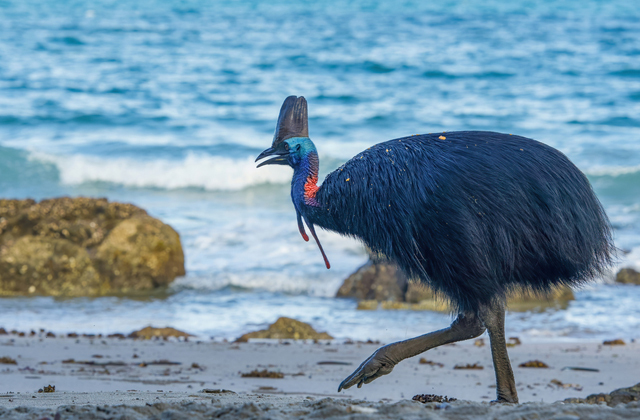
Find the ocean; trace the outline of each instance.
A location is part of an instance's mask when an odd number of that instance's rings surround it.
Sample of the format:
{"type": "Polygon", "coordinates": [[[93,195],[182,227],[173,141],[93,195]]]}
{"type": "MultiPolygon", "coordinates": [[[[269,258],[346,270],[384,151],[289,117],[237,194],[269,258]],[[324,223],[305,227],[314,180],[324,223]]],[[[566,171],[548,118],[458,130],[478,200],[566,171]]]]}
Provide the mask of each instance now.
{"type": "MultiPolygon", "coordinates": [[[[355,154],[375,143],[412,134],[464,130],[491,130],[535,138],[561,150],[587,175],[614,225],[616,243],[621,251],[619,266],[640,268],[640,9],[633,1],[478,1],[389,2],[360,0],[313,2],[148,0],[139,2],[0,0],[0,197],[40,199],[64,195],[100,197],[137,204],[181,233],[188,275],[175,281],[169,296],[134,299],[110,297],[92,299],[0,298],[0,327],[95,333],[128,332],[148,325],[176,327],[208,339],[232,339],[245,332],[265,327],[280,316],[295,317],[339,338],[393,340],[411,337],[449,324],[448,314],[405,311],[356,311],[356,301],[332,298],[344,279],[368,259],[360,243],[325,231],[319,234],[333,268],[327,271],[315,244],[300,239],[289,194],[290,168],[280,167],[255,168],[254,157],[270,145],[280,105],[287,95],[304,95],[309,102],[310,134],[319,150],[322,177],[355,154]]],[[[612,284],[610,277],[577,292],[568,309],[508,314],[507,334],[561,340],[637,337],[640,330],[640,287],[612,284]]]]}

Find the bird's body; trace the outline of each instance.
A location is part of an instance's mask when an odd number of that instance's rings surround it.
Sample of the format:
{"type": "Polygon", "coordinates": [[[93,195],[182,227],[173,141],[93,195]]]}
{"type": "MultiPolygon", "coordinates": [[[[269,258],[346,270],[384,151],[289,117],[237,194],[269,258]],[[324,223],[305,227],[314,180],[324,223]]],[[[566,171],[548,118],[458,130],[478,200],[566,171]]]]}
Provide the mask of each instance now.
{"type": "Polygon", "coordinates": [[[360,153],[333,172],[318,186],[318,153],[308,136],[306,100],[290,96],[283,104],[272,148],[266,150],[258,157],[277,156],[260,164],[288,164],[294,169],[291,192],[301,234],[307,240],[302,221],[306,223],[319,246],[328,268],[329,264],[315,233],[314,225],[359,239],[373,250],[396,262],[411,277],[425,283],[449,299],[459,316],[451,327],[409,340],[382,347],[341,384],[340,389],[367,383],[389,372],[402,360],[443,344],[476,337],[487,329],[490,335],[500,401],[517,402],[517,394],[504,340],[504,297],[514,288],[544,293],[557,285],[576,285],[591,279],[605,271],[611,263],[614,250],[609,222],[586,177],[559,151],[542,143],[520,136],[481,131],[452,132],[410,136],[380,143],[360,153]]]}
{"type": "MultiPolygon", "coordinates": [[[[396,262],[412,278],[421,280],[448,298],[459,311],[472,311],[496,298],[502,298],[514,287],[546,292],[554,285],[580,283],[598,274],[607,265],[610,252],[608,222],[586,178],[562,153],[542,143],[524,137],[488,132],[469,131],[410,136],[381,143],[361,152],[327,177],[314,194],[315,203],[298,205],[297,209],[312,223],[329,230],[360,239],[370,248],[396,262]]],[[[310,166],[304,180],[316,176],[310,166]]],[[[293,183],[292,196],[300,195],[293,183]]]]}

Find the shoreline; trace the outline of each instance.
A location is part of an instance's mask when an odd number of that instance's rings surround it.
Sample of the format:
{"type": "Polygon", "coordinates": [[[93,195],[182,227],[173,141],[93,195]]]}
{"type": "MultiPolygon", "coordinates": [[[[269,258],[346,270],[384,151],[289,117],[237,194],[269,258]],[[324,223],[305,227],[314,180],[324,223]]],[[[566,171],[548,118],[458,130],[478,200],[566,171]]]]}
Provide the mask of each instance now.
{"type": "Polygon", "coordinates": [[[639,344],[635,342],[610,347],[594,342],[570,343],[546,343],[525,341],[509,349],[521,404],[494,405],[489,402],[495,398],[495,382],[489,346],[479,346],[473,341],[440,347],[400,363],[392,373],[360,388],[355,387],[337,394],[337,384],[381,345],[372,343],[339,344],[328,342],[298,342],[291,340],[266,340],[235,343],[189,340],[143,340],[99,337],[24,337],[1,335],[0,356],[15,360],[16,364],[0,364],[0,417],[10,419],[54,419],[159,418],[177,419],[224,418],[268,418],[278,420],[308,418],[410,419],[549,418],[623,419],[640,417],[640,401],[615,406],[563,403],[566,398],[584,398],[591,394],[606,393],[635,384],[640,376],[639,344]],[[449,403],[419,403],[410,399],[417,394],[435,394],[459,399],[449,403]],[[519,363],[538,359],[548,364],[549,368],[520,368],[519,363]],[[455,364],[480,364],[484,369],[474,370],[454,369],[455,364]],[[36,392],[49,385],[55,386],[55,392],[36,392]],[[572,370],[565,367],[596,369],[600,371],[572,370]],[[420,363],[421,356],[432,364],[420,363]]]}
{"type": "MultiPolygon", "coordinates": [[[[337,385],[382,344],[374,343],[337,344],[327,341],[314,343],[289,340],[264,340],[241,343],[204,341],[142,340],[115,338],[21,337],[3,334],[0,338],[0,356],[15,360],[15,364],[0,364],[0,394],[15,393],[33,393],[47,385],[56,385],[56,395],[65,392],[163,391],[193,393],[205,388],[227,389],[237,393],[291,394],[393,401],[408,399],[417,394],[435,394],[479,402],[493,400],[495,381],[488,341],[485,337],[483,347],[473,340],[440,347],[400,363],[392,373],[360,388],[355,387],[337,394],[337,385]],[[241,373],[265,370],[282,374],[281,378],[262,378],[242,377],[241,373]],[[453,369],[458,364],[478,364],[482,369],[453,369]],[[420,363],[421,357],[431,364],[420,363]]],[[[621,345],[604,345],[598,342],[544,343],[524,339],[521,344],[508,348],[515,375],[521,402],[552,402],[569,398],[577,398],[633,385],[640,379],[640,343],[632,342],[621,345]],[[549,368],[525,368],[518,365],[537,359],[547,364],[549,368]]],[[[5,405],[6,399],[0,397],[0,404],[5,405]]]]}
{"type": "MultiPolygon", "coordinates": [[[[310,324],[319,331],[325,331],[338,339],[397,341],[449,326],[452,321],[452,315],[427,311],[394,310],[358,311],[356,300],[280,293],[257,290],[238,292],[232,289],[211,291],[207,290],[184,289],[165,299],[152,299],[145,301],[117,298],[99,298],[57,299],[50,297],[3,298],[4,313],[0,318],[0,327],[27,332],[42,327],[59,335],[74,332],[80,334],[102,334],[128,333],[151,324],[158,327],[171,326],[206,339],[233,340],[248,332],[269,327],[279,316],[287,316],[310,324]]],[[[633,285],[604,284],[576,291],[576,298],[566,310],[545,310],[522,313],[508,312],[505,321],[507,334],[531,340],[556,341],[623,339],[627,341],[640,338],[640,308],[637,304],[640,299],[640,287],[633,285]]]]}

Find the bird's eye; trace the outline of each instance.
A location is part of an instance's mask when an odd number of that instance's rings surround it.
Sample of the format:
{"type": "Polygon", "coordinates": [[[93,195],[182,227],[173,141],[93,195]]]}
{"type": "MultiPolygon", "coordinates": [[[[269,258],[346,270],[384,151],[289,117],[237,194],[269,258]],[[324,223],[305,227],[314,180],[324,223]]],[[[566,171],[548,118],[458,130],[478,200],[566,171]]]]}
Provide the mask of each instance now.
{"type": "Polygon", "coordinates": [[[285,151],[288,151],[289,150],[289,146],[288,143],[285,143],[284,146],[285,151]]]}

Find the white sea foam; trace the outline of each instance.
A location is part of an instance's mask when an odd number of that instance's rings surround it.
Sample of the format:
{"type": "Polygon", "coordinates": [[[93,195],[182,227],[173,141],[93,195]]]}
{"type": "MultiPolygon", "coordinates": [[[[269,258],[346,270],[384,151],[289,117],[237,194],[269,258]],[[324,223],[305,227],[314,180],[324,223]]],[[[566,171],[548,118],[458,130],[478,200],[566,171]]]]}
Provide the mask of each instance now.
{"type": "Polygon", "coordinates": [[[624,175],[632,174],[640,172],[640,164],[635,166],[596,166],[586,170],[585,173],[592,176],[612,176],[614,177],[624,175]]]}
{"type": "Polygon", "coordinates": [[[640,271],[640,247],[637,247],[630,250],[630,252],[626,255],[624,255],[621,266],[635,269],[640,271]]]}
{"type": "Polygon", "coordinates": [[[292,275],[287,272],[273,273],[273,272],[251,273],[247,272],[235,273],[220,273],[214,276],[200,276],[196,275],[183,277],[171,284],[176,291],[185,288],[203,291],[215,291],[228,286],[232,286],[255,290],[284,293],[295,295],[304,294],[319,297],[334,297],[342,282],[342,278],[346,277],[349,273],[324,273],[313,278],[308,275],[292,275]]]}
{"type": "Polygon", "coordinates": [[[52,163],[59,169],[61,183],[69,185],[75,185],[94,182],[105,182],[123,185],[128,187],[173,189],[188,188],[202,188],[208,190],[238,190],[255,185],[267,183],[277,184],[291,182],[291,169],[283,167],[273,167],[257,170],[253,158],[235,159],[217,156],[189,154],[183,159],[178,160],[160,159],[144,161],[127,158],[108,159],[83,155],[66,156],[32,153],[31,159],[52,163]]]}

